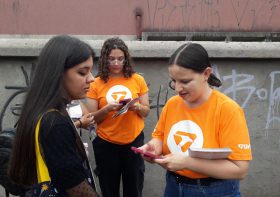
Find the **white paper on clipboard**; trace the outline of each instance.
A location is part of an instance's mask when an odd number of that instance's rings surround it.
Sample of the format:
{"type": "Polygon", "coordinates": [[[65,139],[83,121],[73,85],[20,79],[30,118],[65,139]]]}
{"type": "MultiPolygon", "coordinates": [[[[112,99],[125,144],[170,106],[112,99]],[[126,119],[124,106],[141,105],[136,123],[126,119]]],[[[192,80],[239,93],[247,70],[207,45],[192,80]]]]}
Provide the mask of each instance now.
{"type": "Polygon", "coordinates": [[[69,116],[73,119],[78,119],[82,117],[82,109],[80,105],[81,104],[78,104],[74,105],[69,105],[67,108],[67,112],[68,110],[69,116]]]}
{"type": "Polygon", "coordinates": [[[228,147],[224,148],[196,148],[190,147],[189,149],[189,153],[191,157],[201,158],[206,159],[226,159],[232,152],[233,151],[229,148],[228,147]]]}
{"type": "Polygon", "coordinates": [[[128,111],[129,107],[133,106],[135,103],[139,101],[139,97],[138,97],[136,98],[135,98],[130,101],[115,113],[112,117],[113,118],[115,118],[122,114],[126,113],[128,111]]]}

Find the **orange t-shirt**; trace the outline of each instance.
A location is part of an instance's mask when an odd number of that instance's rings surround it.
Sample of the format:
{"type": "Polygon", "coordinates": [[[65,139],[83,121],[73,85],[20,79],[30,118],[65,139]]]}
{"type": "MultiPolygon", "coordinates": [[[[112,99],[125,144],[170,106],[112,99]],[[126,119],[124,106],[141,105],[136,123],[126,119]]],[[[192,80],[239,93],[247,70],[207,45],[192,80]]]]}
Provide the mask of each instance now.
{"type": "MultiPolygon", "coordinates": [[[[144,79],[141,75],[135,73],[129,78],[120,77],[118,78],[110,78],[106,83],[98,77],[91,84],[89,92],[87,93],[87,97],[98,101],[98,109],[102,108],[112,101],[117,101],[128,98],[136,98],[143,95],[148,92],[148,88],[146,83],[144,79]]],[[[133,142],[140,133],[144,127],[144,119],[135,112],[127,110],[127,113],[121,115],[115,118],[111,117],[117,112],[115,111],[109,112],[103,121],[97,125],[97,132],[98,136],[107,141],[118,144],[127,144],[133,142]]]]}
{"type": "MultiPolygon", "coordinates": [[[[213,90],[208,100],[200,106],[195,108],[189,108],[180,96],[174,96],[168,101],[163,109],[159,120],[152,134],[152,137],[163,139],[163,154],[165,155],[170,153],[181,152],[189,155],[188,149],[190,146],[198,148],[221,148],[230,147],[233,152],[228,158],[232,160],[252,160],[249,132],[248,130],[244,113],[241,107],[234,101],[225,95],[216,90],[213,90]]],[[[188,170],[181,170],[176,173],[191,178],[201,178],[208,176],[188,170]]]]}

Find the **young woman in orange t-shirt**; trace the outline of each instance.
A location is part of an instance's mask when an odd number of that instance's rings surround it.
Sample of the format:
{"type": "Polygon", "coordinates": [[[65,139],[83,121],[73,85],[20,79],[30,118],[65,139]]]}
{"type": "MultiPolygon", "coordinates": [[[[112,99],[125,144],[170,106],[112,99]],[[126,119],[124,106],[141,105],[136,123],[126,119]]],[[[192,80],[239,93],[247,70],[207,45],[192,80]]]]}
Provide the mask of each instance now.
{"type": "Polygon", "coordinates": [[[150,111],[148,97],[148,88],[144,78],[140,75],[134,72],[130,55],[126,45],[120,38],[110,38],[104,42],[99,60],[98,75],[95,80],[91,85],[90,89],[87,95],[87,102],[85,104],[89,112],[93,112],[97,126],[96,132],[97,136],[93,141],[93,146],[97,168],[96,172],[98,176],[103,197],[114,197],[119,195],[120,181],[122,177],[123,192],[123,196],[141,197],[142,193],[144,176],[144,162],[141,156],[136,154],[130,150],[131,146],[142,146],[144,139],[143,131],[144,127],[144,119],[150,111]],[[125,99],[130,100],[135,99],[139,99],[139,101],[130,106],[127,112],[115,117],[114,115],[123,105],[122,101],[120,101],[125,99]]]}
{"type": "Polygon", "coordinates": [[[243,179],[246,175],[249,167],[249,163],[252,158],[250,144],[249,134],[243,110],[237,103],[219,91],[212,88],[212,86],[220,87],[221,81],[213,74],[207,51],[199,44],[192,43],[182,45],[171,57],[169,63],[169,75],[171,79],[170,86],[174,90],[179,94],[169,99],[163,109],[159,120],[152,135],[153,139],[139,149],[143,151],[159,155],[163,158],[151,160],[145,156],[146,160],[157,163],[167,170],[166,179],[165,197],[208,196],[240,196],[239,185],[239,179],[243,179]],[[190,148],[223,148],[227,147],[231,148],[232,152],[228,157],[217,159],[196,158],[190,156],[190,148]]]}

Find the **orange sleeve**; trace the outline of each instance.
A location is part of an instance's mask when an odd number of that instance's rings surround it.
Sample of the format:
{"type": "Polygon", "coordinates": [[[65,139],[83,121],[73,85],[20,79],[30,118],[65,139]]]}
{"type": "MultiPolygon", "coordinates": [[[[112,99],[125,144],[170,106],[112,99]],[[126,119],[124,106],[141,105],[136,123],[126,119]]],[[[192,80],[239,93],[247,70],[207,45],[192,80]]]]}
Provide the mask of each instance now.
{"type": "Polygon", "coordinates": [[[252,160],[252,156],[251,149],[249,133],[246,122],[245,116],[243,111],[241,107],[237,106],[235,106],[233,110],[231,105],[225,104],[224,104],[221,116],[222,122],[219,135],[221,148],[222,147],[230,147],[233,151],[233,152],[229,157],[229,159],[236,160],[252,160]]]}
{"type": "Polygon", "coordinates": [[[158,138],[162,140],[164,140],[164,131],[166,130],[165,125],[166,120],[167,104],[166,104],[163,109],[160,115],[160,117],[157,123],[153,132],[152,133],[152,137],[154,138],[158,138]]]}
{"type": "Polygon", "coordinates": [[[149,90],[145,80],[143,76],[139,75],[137,76],[139,76],[139,80],[140,90],[139,96],[141,96],[147,93],[149,90]]]}
{"type": "Polygon", "coordinates": [[[87,97],[93,99],[97,99],[97,95],[96,82],[95,81],[90,84],[90,88],[88,92],[87,93],[87,97]]]}

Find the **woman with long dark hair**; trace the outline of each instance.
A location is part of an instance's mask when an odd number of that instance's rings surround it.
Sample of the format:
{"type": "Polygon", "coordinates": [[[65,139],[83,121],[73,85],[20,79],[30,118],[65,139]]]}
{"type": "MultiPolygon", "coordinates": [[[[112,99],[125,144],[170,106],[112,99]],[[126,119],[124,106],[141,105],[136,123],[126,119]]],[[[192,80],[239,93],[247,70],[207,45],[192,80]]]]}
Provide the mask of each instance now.
{"type": "Polygon", "coordinates": [[[76,129],[67,112],[66,107],[72,100],[85,98],[91,82],[93,82],[94,78],[91,73],[95,54],[92,48],[84,42],[76,38],[65,35],[52,37],[43,48],[40,54],[31,86],[29,90],[18,122],[17,131],[12,154],[9,169],[9,177],[17,184],[32,188],[32,194],[36,193],[36,189],[42,191],[46,189],[45,185],[51,183],[55,190],[59,196],[97,196],[90,182],[91,182],[88,164],[83,144],[76,131],[76,129]],[[41,190],[34,186],[42,186],[41,190]]]}

